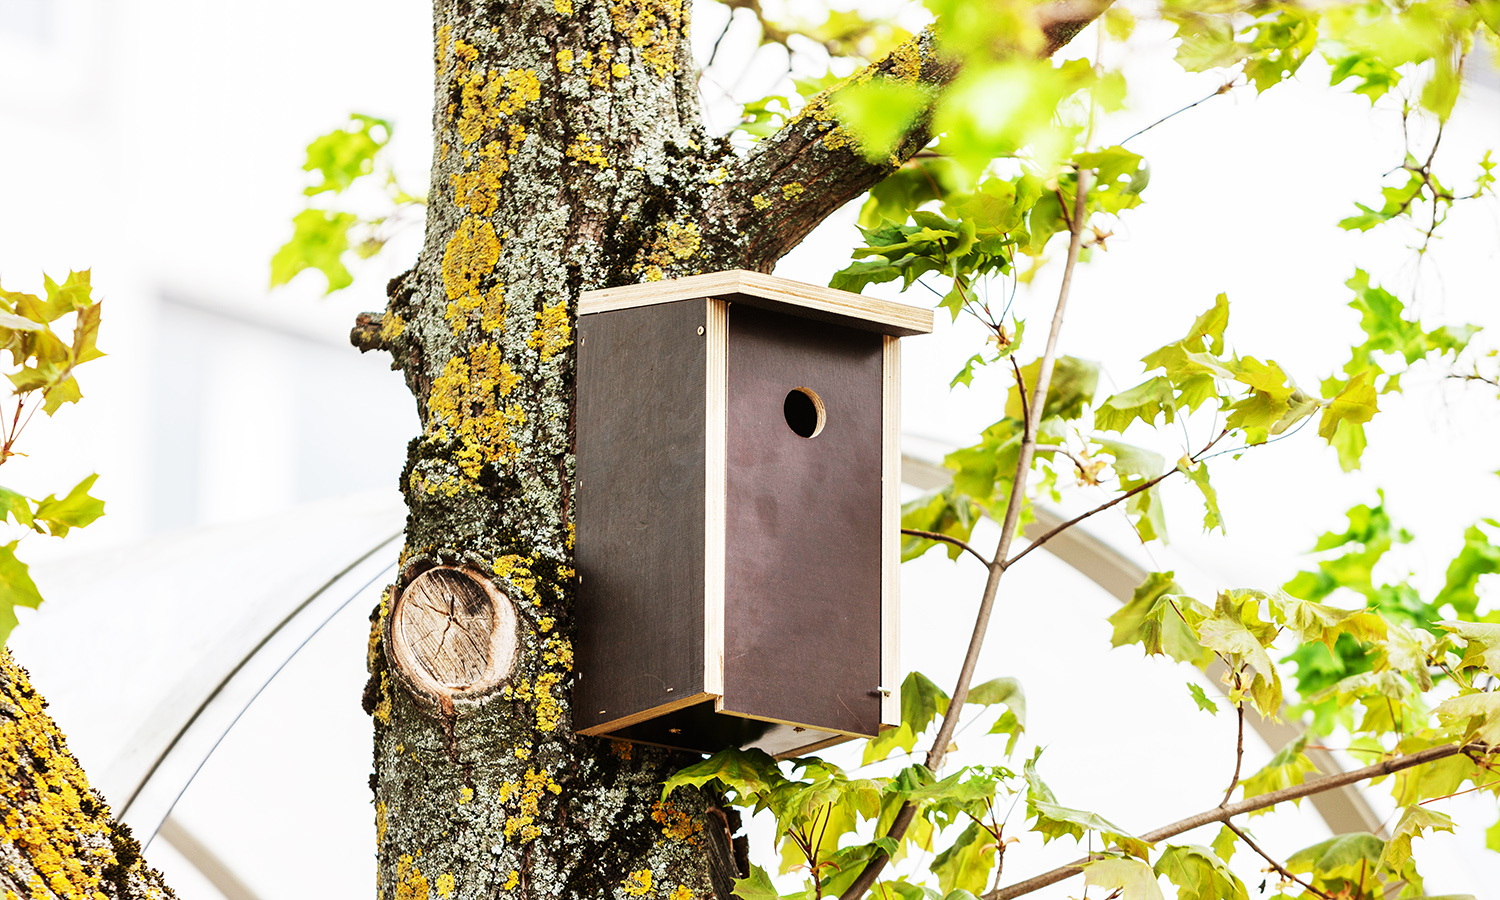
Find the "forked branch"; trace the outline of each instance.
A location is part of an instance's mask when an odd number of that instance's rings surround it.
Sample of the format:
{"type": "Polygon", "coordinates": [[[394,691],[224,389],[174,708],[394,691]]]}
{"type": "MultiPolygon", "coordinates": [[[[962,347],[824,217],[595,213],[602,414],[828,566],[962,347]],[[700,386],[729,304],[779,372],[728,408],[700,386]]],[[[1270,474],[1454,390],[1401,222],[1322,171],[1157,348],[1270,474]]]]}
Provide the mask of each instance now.
{"type": "MultiPolygon", "coordinates": [[[[1463,753],[1472,756],[1488,756],[1500,751],[1480,743],[1452,743],[1393,758],[1366,767],[1305,782],[1301,784],[1212,808],[1141,835],[1141,839],[1149,843],[1155,843],[1208,824],[1229,822],[1233,817],[1359,782],[1392,774],[1396,772],[1463,753]]],[[[982,900],[1011,900],[1082,873],[1084,865],[1098,856],[1080,859],[1023,882],[1001,888],[983,895],[982,900]]]]}
{"type": "MultiPolygon", "coordinates": [[[[738,266],[766,272],[828,215],[892,173],[932,140],[930,113],[919,115],[888,156],[872,161],[861,152],[858,142],[836,119],[834,89],[810,101],[806,108],[777,132],[759,143],[747,156],[730,167],[729,177],[716,187],[717,196],[709,203],[715,227],[744,237],[738,266]]],[[[933,29],[928,29],[845,83],[865,81],[870,75],[911,78],[938,94],[960,73],[958,61],[941,53],[933,29]]],[[[1045,39],[1039,55],[1049,57],[1108,9],[1114,0],[1055,0],[1037,8],[1038,25],[1045,39]]]]}

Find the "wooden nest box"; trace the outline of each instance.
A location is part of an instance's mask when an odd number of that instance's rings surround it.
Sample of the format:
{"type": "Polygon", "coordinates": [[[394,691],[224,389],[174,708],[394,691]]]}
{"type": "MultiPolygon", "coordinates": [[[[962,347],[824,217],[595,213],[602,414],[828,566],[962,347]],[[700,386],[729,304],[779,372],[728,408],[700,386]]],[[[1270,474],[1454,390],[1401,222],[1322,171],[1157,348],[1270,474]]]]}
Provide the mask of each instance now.
{"type": "Polygon", "coordinates": [[[931,311],[746,271],[731,271],[583,293],[579,308],[576,554],[581,581],[574,725],[582,733],[702,752],[754,746],[776,756],[796,755],[898,724],[899,404],[899,337],[932,331],[931,311]]]}

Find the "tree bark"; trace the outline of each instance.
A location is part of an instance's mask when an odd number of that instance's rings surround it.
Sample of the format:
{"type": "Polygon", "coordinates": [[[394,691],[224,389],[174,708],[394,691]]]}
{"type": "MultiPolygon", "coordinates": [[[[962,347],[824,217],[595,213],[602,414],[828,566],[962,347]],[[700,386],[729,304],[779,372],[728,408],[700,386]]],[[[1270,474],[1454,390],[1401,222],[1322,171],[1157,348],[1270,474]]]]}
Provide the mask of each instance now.
{"type": "MultiPolygon", "coordinates": [[[[766,270],[831,211],[891,172],[929,140],[925,121],[887,158],[869,162],[823,99],[745,158],[703,132],[688,41],[689,0],[434,0],[435,144],[424,249],[412,270],[391,282],[385,315],[363,318],[351,336],[358,347],[390,350],[416,400],[424,431],[411,442],[401,485],[410,510],[400,578],[373,614],[366,707],[375,719],[375,803],[379,900],[651,897],[728,899],[740,867],[731,844],[738,819],[717,809],[711,796],[682,791],[661,802],[661,782],[692,756],[574,735],[570,722],[572,651],[572,428],[575,316],[581,291],[737,267],[766,270]],[[408,585],[440,566],[448,595],[427,586],[406,596],[408,585]],[[514,627],[514,640],[487,641],[476,629],[514,627]],[[487,580],[494,591],[464,588],[463,578],[487,580]],[[513,648],[498,666],[491,646],[513,648]]],[[[954,76],[925,34],[865,73],[920,80],[937,88],[954,76]]]]}
{"type": "Polygon", "coordinates": [[[7,900],[72,900],[77,897],[92,900],[163,900],[175,897],[156,870],[147,867],[127,826],[114,822],[104,798],[90,788],[86,777],[52,718],[45,712],[46,702],[33,688],[25,670],[14,661],[8,649],[0,648],[0,829],[0,891],[7,900]]]}

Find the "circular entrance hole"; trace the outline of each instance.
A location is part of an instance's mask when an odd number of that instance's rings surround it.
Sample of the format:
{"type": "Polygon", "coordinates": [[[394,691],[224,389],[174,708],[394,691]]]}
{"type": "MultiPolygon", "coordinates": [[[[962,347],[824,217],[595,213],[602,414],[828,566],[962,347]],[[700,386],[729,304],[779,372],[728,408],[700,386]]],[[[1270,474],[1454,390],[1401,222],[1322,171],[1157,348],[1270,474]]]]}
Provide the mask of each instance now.
{"type": "Polygon", "coordinates": [[[804,438],[816,437],[823,429],[826,422],[826,409],[820,397],[811,388],[797,387],[788,393],[784,402],[784,414],[786,422],[793,432],[804,438]]]}

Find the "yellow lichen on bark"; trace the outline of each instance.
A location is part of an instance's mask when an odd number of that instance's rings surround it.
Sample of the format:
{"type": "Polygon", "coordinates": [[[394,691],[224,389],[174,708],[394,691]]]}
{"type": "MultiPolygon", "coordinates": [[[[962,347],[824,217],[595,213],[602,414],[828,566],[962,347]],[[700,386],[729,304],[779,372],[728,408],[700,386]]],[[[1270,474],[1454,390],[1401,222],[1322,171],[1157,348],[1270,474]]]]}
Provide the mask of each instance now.
{"type": "Polygon", "coordinates": [[[601,169],[608,168],[609,162],[603,151],[603,147],[596,143],[590,143],[587,135],[579,134],[564,152],[566,156],[574,161],[595,165],[601,169]]]}
{"type": "Polygon", "coordinates": [[[639,51],[641,58],[658,77],[668,77],[677,71],[677,55],[679,38],[684,31],[684,0],[611,0],[610,15],[616,31],[628,40],[631,45],[639,51]]]}
{"type": "Polygon", "coordinates": [[[537,325],[528,339],[528,347],[537,351],[542,362],[546,362],[572,344],[571,337],[571,326],[569,320],[566,301],[562,299],[555,304],[545,307],[536,314],[537,325]]]}
{"type": "Polygon", "coordinates": [[[455,43],[459,60],[453,79],[460,85],[460,99],[454,124],[460,138],[466,146],[476,143],[489,131],[500,126],[505,118],[519,111],[540,98],[540,82],[535,71],[528,69],[483,70],[471,71],[467,64],[477,57],[477,50],[471,58],[465,51],[476,50],[460,40],[455,43]]]}
{"type": "Polygon", "coordinates": [[[526,421],[524,412],[517,403],[505,407],[501,402],[513,389],[519,379],[503,359],[501,349],[492,343],[483,343],[471,350],[466,358],[450,358],[441,376],[434,381],[428,400],[429,418],[426,434],[430,439],[441,440],[455,439],[461,444],[453,458],[468,479],[477,481],[485,464],[509,462],[518,451],[512,429],[526,421]]]}
{"type": "Polygon", "coordinates": [[[531,842],[542,833],[536,823],[540,810],[540,801],[547,792],[557,796],[561,793],[562,787],[545,772],[539,772],[529,767],[521,782],[507,781],[500,786],[499,801],[503,804],[515,803],[503,826],[503,833],[506,838],[521,843],[531,842]]]}
{"type": "Polygon", "coordinates": [[[653,880],[652,873],[649,869],[642,869],[629,874],[622,885],[623,892],[630,896],[644,896],[652,891],[653,880]]]}
{"type": "Polygon", "coordinates": [[[30,874],[12,870],[12,878],[25,878],[32,898],[56,897],[104,900],[105,870],[123,868],[133,876],[149,874],[139,856],[121,861],[115,849],[124,845],[135,855],[140,850],[129,836],[115,833],[108,806],[91,790],[84,772],[68,748],[64,736],[46,712],[44,699],[33,689],[26,674],[6,650],[0,649],[0,809],[3,813],[3,840],[14,848],[32,869],[30,874]]]}
{"type": "Polygon", "coordinates": [[[561,73],[567,74],[573,72],[574,62],[574,52],[570,49],[562,49],[557,52],[556,57],[557,67],[561,73]]]}
{"type": "Polygon", "coordinates": [[[420,871],[411,855],[405,854],[399,858],[397,865],[395,900],[429,900],[429,884],[425,875],[420,871]]]}
{"type": "Polygon", "coordinates": [[[678,885],[669,895],[669,900],[692,900],[693,895],[689,889],[684,885],[678,885]]]}
{"type": "Polygon", "coordinates": [[[383,801],[377,801],[376,806],[376,815],[375,822],[377,834],[377,845],[383,844],[387,828],[387,807],[383,801]]]}
{"type": "Polygon", "coordinates": [[[470,312],[481,311],[481,327],[492,332],[502,327],[505,313],[503,285],[495,284],[483,291],[479,290],[482,280],[493,272],[501,253],[501,243],[492,225],[484,219],[471,216],[464,219],[447,244],[443,259],[442,270],[445,292],[450,301],[444,315],[455,335],[460,334],[468,323],[470,312]]]}
{"type": "Polygon", "coordinates": [[[434,887],[439,897],[446,898],[452,894],[455,888],[455,880],[453,875],[445,872],[440,874],[434,882],[434,887]]]}
{"type": "Polygon", "coordinates": [[[660,825],[665,836],[673,840],[686,840],[696,844],[696,837],[703,829],[702,821],[683,812],[667,801],[659,801],[653,806],[652,819],[660,825]]]}

